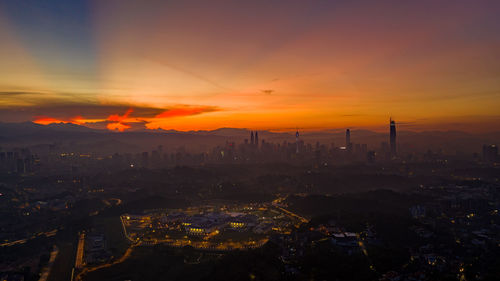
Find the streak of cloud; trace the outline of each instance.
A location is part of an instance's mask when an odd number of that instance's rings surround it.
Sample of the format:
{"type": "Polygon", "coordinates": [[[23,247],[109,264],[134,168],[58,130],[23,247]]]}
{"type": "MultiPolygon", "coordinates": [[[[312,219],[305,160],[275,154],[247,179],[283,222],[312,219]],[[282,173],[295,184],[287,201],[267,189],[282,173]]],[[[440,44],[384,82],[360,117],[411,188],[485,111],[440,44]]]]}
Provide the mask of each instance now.
{"type": "Polygon", "coordinates": [[[173,108],[163,112],[155,116],[155,118],[169,118],[186,116],[197,115],[199,114],[217,111],[220,110],[214,107],[187,107],[185,108],[173,108]]]}

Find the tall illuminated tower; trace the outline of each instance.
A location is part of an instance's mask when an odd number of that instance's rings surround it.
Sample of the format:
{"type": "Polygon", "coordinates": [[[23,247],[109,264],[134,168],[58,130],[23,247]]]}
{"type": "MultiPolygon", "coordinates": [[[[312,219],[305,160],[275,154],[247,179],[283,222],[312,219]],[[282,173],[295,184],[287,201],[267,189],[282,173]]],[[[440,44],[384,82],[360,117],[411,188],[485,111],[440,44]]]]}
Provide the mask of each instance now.
{"type": "Polygon", "coordinates": [[[350,129],[347,129],[346,132],[346,138],[345,145],[347,149],[350,145],[351,144],[350,139],[350,129]]]}
{"type": "Polygon", "coordinates": [[[396,125],[395,121],[390,118],[390,146],[391,154],[392,156],[396,156],[397,152],[396,137],[396,125]]]}
{"type": "Polygon", "coordinates": [[[350,152],[352,152],[352,144],[350,140],[350,129],[346,129],[346,142],[345,146],[347,151],[350,152]]]}
{"type": "Polygon", "coordinates": [[[299,151],[299,133],[297,129],[296,134],[296,152],[298,155],[299,151]]]}

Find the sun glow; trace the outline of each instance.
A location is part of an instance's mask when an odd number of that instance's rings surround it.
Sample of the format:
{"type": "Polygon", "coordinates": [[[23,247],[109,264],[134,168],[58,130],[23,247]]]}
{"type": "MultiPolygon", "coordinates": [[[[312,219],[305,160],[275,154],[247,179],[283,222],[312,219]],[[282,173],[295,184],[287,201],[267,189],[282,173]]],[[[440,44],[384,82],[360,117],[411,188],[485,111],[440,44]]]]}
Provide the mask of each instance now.
{"type": "Polygon", "coordinates": [[[140,5],[140,1],[95,1],[74,6],[75,20],[57,15],[49,6],[35,5],[31,18],[16,18],[9,4],[0,16],[0,34],[2,41],[0,48],[0,112],[2,120],[15,121],[31,120],[39,124],[70,123],[89,126],[93,125],[120,131],[137,128],[190,130],[229,127],[287,130],[298,126],[305,129],[323,129],[348,126],[375,129],[386,121],[389,116],[395,116],[410,129],[424,130],[446,125],[453,129],[479,130],[500,124],[498,86],[499,69],[493,62],[500,56],[498,36],[491,36],[500,26],[495,15],[488,10],[474,6],[435,7],[431,16],[423,6],[407,3],[404,7],[407,17],[401,18],[396,7],[368,4],[353,11],[348,7],[332,7],[330,2],[306,3],[298,1],[279,9],[270,6],[263,9],[260,4],[228,3],[224,9],[215,4],[163,3],[140,5]],[[466,23],[489,19],[494,24],[478,26],[478,31],[466,23]],[[104,109],[97,114],[84,111],[89,104],[104,109]],[[463,41],[461,36],[473,36],[475,40],[463,41]],[[452,30],[465,30],[463,35],[458,34],[452,30]],[[119,105],[120,109],[112,108],[108,105],[119,105]],[[372,13],[375,6],[381,13],[372,13]]]}

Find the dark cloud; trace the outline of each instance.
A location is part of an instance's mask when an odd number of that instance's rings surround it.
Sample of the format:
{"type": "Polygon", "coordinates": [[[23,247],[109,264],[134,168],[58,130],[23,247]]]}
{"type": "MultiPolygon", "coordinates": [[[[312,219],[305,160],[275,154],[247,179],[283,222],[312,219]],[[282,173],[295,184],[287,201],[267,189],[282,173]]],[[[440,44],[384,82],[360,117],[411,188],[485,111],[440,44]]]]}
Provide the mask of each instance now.
{"type": "Polygon", "coordinates": [[[30,92],[26,92],[18,91],[20,92],[14,91],[3,91],[5,92],[0,92],[0,96],[6,97],[15,96],[29,95],[38,94],[36,93],[30,92]]]}
{"type": "Polygon", "coordinates": [[[99,96],[95,93],[80,93],[56,92],[32,91],[21,90],[17,91],[0,91],[0,101],[4,102],[0,104],[0,108],[5,107],[5,105],[14,104],[26,103],[27,104],[34,104],[41,105],[49,103],[95,103],[96,99],[91,97],[99,96]]]}
{"type": "Polygon", "coordinates": [[[170,111],[176,112],[179,111],[185,111],[189,113],[189,109],[196,109],[195,115],[208,112],[218,111],[222,109],[216,107],[200,106],[177,105],[168,107],[156,107],[140,106],[128,104],[107,104],[68,102],[58,102],[52,104],[11,106],[0,108],[0,119],[4,122],[17,122],[32,121],[38,118],[43,117],[70,121],[76,117],[81,117],[85,119],[106,119],[112,115],[122,115],[131,109],[134,111],[129,115],[138,119],[145,118],[153,118],[170,111]]]}
{"type": "Polygon", "coordinates": [[[170,108],[167,110],[155,116],[157,118],[169,118],[176,117],[189,116],[218,111],[220,111],[220,108],[215,107],[211,106],[195,106],[197,107],[189,106],[181,106],[183,107],[178,107],[170,108]]]}
{"type": "MultiPolygon", "coordinates": [[[[95,106],[61,105],[54,105],[56,106],[33,107],[14,107],[0,110],[0,118],[6,122],[18,122],[31,121],[39,117],[48,117],[65,120],[77,116],[81,116],[88,119],[104,119],[111,114],[121,114],[126,111],[129,107],[123,106],[95,106]]],[[[138,108],[138,112],[143,112],[144,115],[153,116],[162,111],[161,109],[145,108],[138,108]]]]}

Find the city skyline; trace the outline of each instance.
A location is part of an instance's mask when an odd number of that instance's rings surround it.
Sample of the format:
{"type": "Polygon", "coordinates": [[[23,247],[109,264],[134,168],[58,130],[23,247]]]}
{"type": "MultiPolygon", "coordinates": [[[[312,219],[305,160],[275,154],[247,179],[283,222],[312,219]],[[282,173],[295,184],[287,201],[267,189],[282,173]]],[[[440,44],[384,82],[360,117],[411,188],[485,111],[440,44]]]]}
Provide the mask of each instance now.
{"type": "Polygon", "coordinates": [[[223,127],[247,128],[278,131],[321,130],[345,127],[385,131],[387,117],[394,116],[401,130],[459,130],[467,132],[486,132],[499,125],[500,86],[498,62],[500,41],[495,32],[500,28],[500,23],[495,12],[500,8],[497,1],[438,3],[431,1],[412,3],[389,1],[359,5],[345,1],[292,2],[285,6],[275,2],[259,2],[165,3],[158,1],[142,6],[138,1],[118,2],[57,1],[49,2],[29,1],[24,3],[6,2],[0,4],[0,35],[3,43],[0,49],[0,116],[4,122],[34,121],[40,124],[63,122],[120,131],[138,129],[210,130],[223,127]]]}

